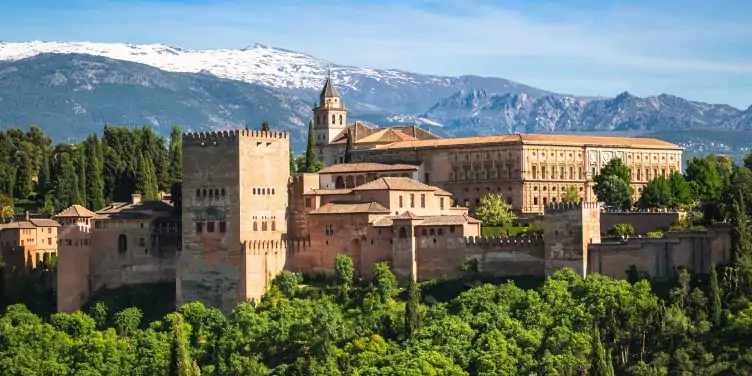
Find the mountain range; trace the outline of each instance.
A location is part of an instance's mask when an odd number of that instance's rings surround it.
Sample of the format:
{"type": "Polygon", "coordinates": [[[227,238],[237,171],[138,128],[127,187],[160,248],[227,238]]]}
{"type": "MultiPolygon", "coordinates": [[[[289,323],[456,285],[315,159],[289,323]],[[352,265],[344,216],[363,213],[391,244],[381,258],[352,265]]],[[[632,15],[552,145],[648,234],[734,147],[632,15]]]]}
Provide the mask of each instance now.
{"type": "Polygon", "coordinates": [[[327,75],[331,75],[350,112],[350,118],[381,125],[419,124],[442,136],[459,136],[502,133],[587,132],[654,136],[680,143],[691,152],[743,154],[752,136],[752,106],[744,111],[727,105],[696,102],[665,94],[641,98],[625,92],[610,98],[595,98],[555,93],[501,78],[472,76],[446,77],[400,71],[341,66],[301,53],[257,44],[241,50],[193,50],[160,44],[148,45],[95,43],[28,42],[24,43],[0,43],[0,127],[37,124],[58,140],[76,139],[92,131],[99,131],[103,124],[150,125],[165,133],[174,122],[192,130],[235,128],[249,124],[254,127],[268,119],[276,128],[293,132],[293,147],[298,151],[303,147],[310,110],[327,75]]]}

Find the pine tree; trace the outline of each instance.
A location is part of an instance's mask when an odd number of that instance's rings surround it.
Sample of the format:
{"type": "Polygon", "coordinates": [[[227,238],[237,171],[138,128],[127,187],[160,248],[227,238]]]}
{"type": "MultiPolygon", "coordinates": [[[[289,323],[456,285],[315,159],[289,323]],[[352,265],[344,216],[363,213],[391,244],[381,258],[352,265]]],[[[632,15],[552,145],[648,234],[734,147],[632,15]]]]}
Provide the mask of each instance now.
{"type": "Polygon", "coordinates": [[[168,374],[170,376],[200,376],[200,371],[196,363],[191,357],[187,340],[185,335],[183,332],[183,321],[182,316],[178,313],[174,313],[173,316],[172,325],[173,337],[171,345],[171,356],[168,374]]]}
{"type": "Polygon", "coordinates": [[[141,153],[139,151],[137,158],[137,172],[136,191],[141,194],[145,200],[158,200],[158,187],[156,174],[154,170],[154,166],[150,159],[146,157],[141,153]]]}
{"type": "Polygon", "coordinates": [[[592,357],[589,375],[596,376],[614,376],[613,364],[611,360],[610,353],[606,351],[601,341],[599,329],[596,324],[593,329],[592,338],[592,357]]]}
{"type": "Polygon", "coordinates": [[[70,153],[64,153],[58,154],[59,162],[53,183],[54,188],[54,194],[53,205],[55,212],[59,212],[70,206],[76,202],[77,197],[79,197],[75,163],[71,159],[70,153]]]}
{"type": "Polygon", "coordinates": [[[408,300],[405,306],[405,333],[408,338],[420,328],[420,288],[412,275],[410,276],[407,287],[408,300]]]}
{"type": "Polygon", "coordinates": [[[103,167],[102,154],[102,146],[96,134],[92,134],[86,141],[87,178],[86,183],[87,185],[86,194],[87,192],[86,205],[90,210],[98,210],[105,206],[104,189],[103,167]]]}
{"type": "Polygon", "coordinates": [[[351,163],[351,152],[354,148],[352,134],[350,129],[348,128],[346,135],[346,141],[345,158],[344,162],[347,163],[351,163]]]}
{"type": "Polygon", "coordinates": [[[264,120],[261,127],[261,131],[266,132],[270,132],[270,126],[269,122],[265,120],[265,122],[264,120]]]}
{"type": "Polygon", "coordinates": [[[174,125],[170,134],[169,155],[169,175],[170,185],[182,180],[182,144],[181,129],[178,125],[174,125]]]}
{"type": "Polygon", "coordinates": [[[317,159],[315,152],[315,137],[313,125],[313,121],[309,121],[308,139],[306,149],[306,172],[312,173],[315,172],[315,168],[317,159]]]}
{"type": "Polygon", "coordinates": [[[711,320],[716,327],[720,326],[722,314],[722,310],[721,295],[715,263],[711,261],[710,269],[711,267],[710,276],[710,316],[711,320]]]}

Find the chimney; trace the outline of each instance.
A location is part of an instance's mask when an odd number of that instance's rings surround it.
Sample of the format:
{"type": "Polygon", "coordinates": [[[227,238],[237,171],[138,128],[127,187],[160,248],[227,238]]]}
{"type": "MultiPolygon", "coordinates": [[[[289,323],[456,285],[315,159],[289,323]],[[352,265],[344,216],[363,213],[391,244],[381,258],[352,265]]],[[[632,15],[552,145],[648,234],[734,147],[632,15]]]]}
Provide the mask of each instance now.
{"type": "Polygon", "coordinates": [[[30,214],[29,211],[25,211],[25,221],[27,221],[28,222],[30,218],[30,214]]]}
{"type": "Polygon", "coordinates": [[[131,204],[135,205],[141,202],[141,195],[135,193],[131,195],[131,204]]]}

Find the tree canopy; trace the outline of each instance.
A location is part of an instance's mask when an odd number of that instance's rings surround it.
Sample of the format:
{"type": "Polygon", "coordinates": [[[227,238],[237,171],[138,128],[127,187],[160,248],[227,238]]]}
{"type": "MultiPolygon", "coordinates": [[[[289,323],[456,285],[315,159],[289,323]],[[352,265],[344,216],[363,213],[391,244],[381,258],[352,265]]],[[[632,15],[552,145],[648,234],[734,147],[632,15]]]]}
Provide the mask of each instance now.
{"type": "Polygon", "coordinates": [[[482,197],[479,204],[475,208],[475,216],[486,225],[491,226],[499,226],[511,223],[513,221],[518,218],[512,210],[511,205],[504,200],[501,194],[491,193],[482,197]]]}

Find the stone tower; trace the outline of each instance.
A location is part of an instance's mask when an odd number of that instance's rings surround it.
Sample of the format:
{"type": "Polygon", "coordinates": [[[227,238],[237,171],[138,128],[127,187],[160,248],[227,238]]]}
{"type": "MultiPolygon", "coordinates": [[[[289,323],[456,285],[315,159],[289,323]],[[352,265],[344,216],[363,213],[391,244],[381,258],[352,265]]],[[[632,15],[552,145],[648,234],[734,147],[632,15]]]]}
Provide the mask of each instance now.
{"type": "Polygon", "coordinates": [[[600,204],[584,202],[568,204],[560,203],[552,204],[545,208],[544,218],[545,270],[546,275],[552,275],[556,270],[566,267],[570,267],[583,277],[587,276],[588,252],[588,244],[600,243],[600,204]]]}
{"type": "Polygon", "coordinates": [[[314,128],[316,151],[318,158],[328,165],[333,164],[324,147],[332,142],[336,136],[342,132],[347,126],[347,111],[344,103],[337,92],[330,74],[329,74],[320,93],[318,104],[313,108],[314,118],[314,128]]]}
{"type": "Polygon", "coordinates": [[[290,177],[288,168],[278,168],[288,163],[290,150],[288,134],[280,132],[269,132],[245,130],[237,130],[228,132],[188,133],[183,135],[182,228],[182,247],[177,264],[176,297],[178,305],[192,301],[200,301],[228,313],[241,301],[257,302],[276,274],[283,269],[286,259],[288,185],[290,177]]]}

